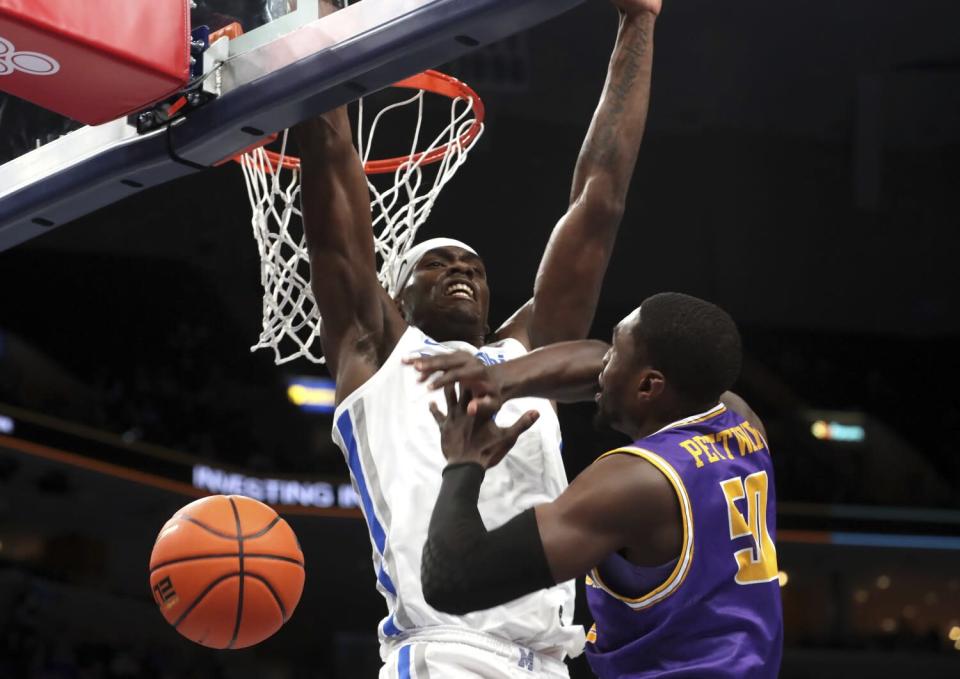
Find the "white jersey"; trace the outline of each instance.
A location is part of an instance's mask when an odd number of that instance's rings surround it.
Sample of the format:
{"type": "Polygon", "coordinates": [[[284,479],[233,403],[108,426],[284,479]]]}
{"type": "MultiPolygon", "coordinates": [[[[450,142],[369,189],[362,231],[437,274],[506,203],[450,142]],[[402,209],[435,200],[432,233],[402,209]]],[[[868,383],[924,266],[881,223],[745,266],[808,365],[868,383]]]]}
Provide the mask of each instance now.
{"type": "MultiPolygon", "coordinates": [[[[467,350],[490,365],[523,355],[527,350],[512,338],[479,349],[462,341],[437,343],[412,325],[407,329],[382,367],[335,409],[333,439],[345,455],[371,536],[376,586],[386,600],[388,613],[378,626],[383,660],[397,643],[414,637],[429,638],[431,632],[466,628],[560,658],[581,653],[584,641],[583,628],[572,625],[575,591],[573,580],[523,597],[504,605],[458,617],[438,612],[424,601],[420,579],[421,555],[446,462],[441,449],[439,430],[427,406],[433,401],[446,411],[442,390],[434,393],[418,380],[418,371],[401,362],[404,357],[467,350]]],[[[487,472],[480,491],[479,510],[487,530],[494,529],[526,509],[555,499],[568,485],[560,454],[560,424],[548,399],[520,398],[506,402],[495,418],[500,426],[512,425],[523,412],[535,409],[541,414],[536,424],[523,434],[502,462],[487,472]]]]}

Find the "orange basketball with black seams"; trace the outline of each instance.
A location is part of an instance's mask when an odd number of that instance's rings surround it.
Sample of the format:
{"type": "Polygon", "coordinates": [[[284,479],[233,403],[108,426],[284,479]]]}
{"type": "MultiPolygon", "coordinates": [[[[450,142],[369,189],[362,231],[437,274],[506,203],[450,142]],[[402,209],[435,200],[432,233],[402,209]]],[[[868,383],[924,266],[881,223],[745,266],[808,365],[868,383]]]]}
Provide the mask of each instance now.
{"type": "Polygon", "coordinates": [[[168,521],[158,535],[150,560],[150,584],[154,598],[166,620],[185,637],[205,646],[220,649],[243,648],[260,642],[274,634],[291,616],[301,596],[304,582],[304,559],[296,537],[290,526],[267,505],[247,497],[216,495],[187,504],[168,521]]]}

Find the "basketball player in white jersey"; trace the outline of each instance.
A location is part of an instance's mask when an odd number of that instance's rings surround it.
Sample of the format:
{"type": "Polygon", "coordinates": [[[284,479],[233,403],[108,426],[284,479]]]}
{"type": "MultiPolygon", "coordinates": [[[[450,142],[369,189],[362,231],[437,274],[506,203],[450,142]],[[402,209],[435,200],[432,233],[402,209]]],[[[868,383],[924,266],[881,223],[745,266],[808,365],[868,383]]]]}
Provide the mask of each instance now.
{"type": "MultiPolygon", "coordinates": [[[[584,338],[589,330],[621,217],[646,120],[650,85],[654,22],[661,0],[613,0],[619,11],[619,30],[602,95],[576,165],[568,211],[554,229],[541,261],[531,300],[491,334],[487,319],[489,294],[483,262],[474,250],[462,242],[439,238],[416,246],[407,253],[399,270],[396,299],[391,299],[377,281],[368,189],[344,107],[296,127],[302,159],[302,207],[312,273],[312,289],[323,320],[321,335],[324,353],[337,385],[334,438],[345,454],[371,535],[376,586],[386,600],[388,613],[379,626],[383,667],[380,678],[455,679],[466,677],[569,676],[563,658],[582,652],[584,631],[573,624],[574,586],[570,581],[488,610],[458,616],[440,613],[425,603],[420,580],[421,552],[445,463],[437,427],[427,405],[437,398],[402,361],[411,355],[432,355],[466,349],[487,362],[502,362],[549,343],[584,338]]],[[[540,420],[521,435],[505,461],[485,476],[478,505],[487,528],[495,528],[522,510],[555,499],[568,485],[560,456],[560,428],[551,402],[541,398],[508,401],[496,418],[500,425],[512,424],[526,410],[538,410],[540,420]]]]}

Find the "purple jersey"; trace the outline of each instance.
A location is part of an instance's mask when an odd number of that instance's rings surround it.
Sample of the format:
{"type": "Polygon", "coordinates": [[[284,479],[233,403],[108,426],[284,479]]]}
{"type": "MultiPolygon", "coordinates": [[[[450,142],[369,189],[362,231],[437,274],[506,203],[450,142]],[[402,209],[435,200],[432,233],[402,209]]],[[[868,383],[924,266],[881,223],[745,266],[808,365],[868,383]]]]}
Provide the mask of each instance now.
{"type": "Polygon", "coordinates": [[[679,499],[683,526],[682,550],[676,562],[657,568],[638,568],[616,553],[606,559],[587,576],[587,599],[596,623],[588,635],[587,653],[592,668],[601,679],[678,678],[768,679],[778,675],[782,648],[782,615],[775,545],[775,494],[771,456],[761,433],[743,417],[719,405],[707,412],[678,421],[628,446],[603,455],[626,454],[640,457],[659,469],[673,485],[679,499]]]}

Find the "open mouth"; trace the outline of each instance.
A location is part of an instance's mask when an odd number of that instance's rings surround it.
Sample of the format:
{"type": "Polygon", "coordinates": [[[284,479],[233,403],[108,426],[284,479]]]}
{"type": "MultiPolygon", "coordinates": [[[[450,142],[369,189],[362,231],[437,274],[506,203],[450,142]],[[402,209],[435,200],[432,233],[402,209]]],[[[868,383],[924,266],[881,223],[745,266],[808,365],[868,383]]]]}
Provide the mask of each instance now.
{"type": "Polygon", "coordinates": [[[456,282],[448,285],[445,290],[445,294],[448,296],[475,301],[475,293],[473,289],[470,285],[460,282],[456,282]]]}

